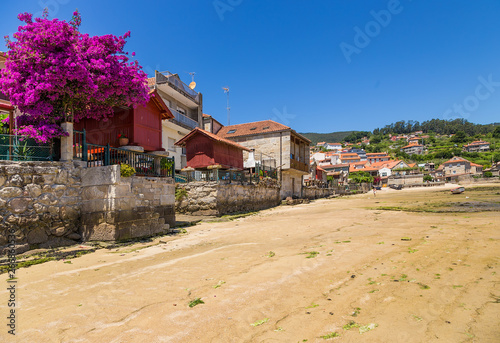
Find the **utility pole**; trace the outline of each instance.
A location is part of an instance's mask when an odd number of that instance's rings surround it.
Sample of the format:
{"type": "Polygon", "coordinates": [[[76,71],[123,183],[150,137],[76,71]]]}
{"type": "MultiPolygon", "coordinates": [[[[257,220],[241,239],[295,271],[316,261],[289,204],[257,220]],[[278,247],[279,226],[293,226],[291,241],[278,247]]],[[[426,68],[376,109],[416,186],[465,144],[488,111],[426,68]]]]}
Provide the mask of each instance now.
{"type": "Polygon", "coordinates": [[[230,115],[229,98],[229,87],[222,87],[222,88],[227,95],[227,124],[229,127],[230,123],[230,115]]]}

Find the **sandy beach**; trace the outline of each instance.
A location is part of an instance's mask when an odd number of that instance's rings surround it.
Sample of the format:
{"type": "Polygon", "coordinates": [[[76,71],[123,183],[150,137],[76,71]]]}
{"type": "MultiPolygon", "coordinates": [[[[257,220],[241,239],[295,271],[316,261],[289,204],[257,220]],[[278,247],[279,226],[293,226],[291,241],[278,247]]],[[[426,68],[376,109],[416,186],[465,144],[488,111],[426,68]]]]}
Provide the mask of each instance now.
{"type": "MultiPolygon", "coordinates": [[[[21,269],[17,273],[18,300],[16,336],[8,335],[5,323],[0,335],[1,342],[327,342],[498,342],[500,335],[499,223],[500,183],[481,189],[475,186],[461,195],[449,195],[452,185],[436,188],[418,188],[399,191],[388,189],[362,195],[320,200],[296,206],[281,206],[233,221],[204,223],[189,227],[186,234],[156,238],[151,242],[98,251],[67,261],[53,261],[21,269]]],[[[8,294],[4,286],[0,293],[0,312],[6,323],[8,294]]]]}

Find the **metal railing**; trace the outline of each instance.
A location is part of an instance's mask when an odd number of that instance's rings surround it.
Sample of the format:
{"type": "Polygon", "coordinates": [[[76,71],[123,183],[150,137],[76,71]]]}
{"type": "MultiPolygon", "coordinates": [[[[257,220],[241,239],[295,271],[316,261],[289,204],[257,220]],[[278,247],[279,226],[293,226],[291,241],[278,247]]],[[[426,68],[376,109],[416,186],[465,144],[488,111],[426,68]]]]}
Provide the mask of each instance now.
{"type": "Polygon", "coordinates": [[[167,83],[181,93],[188,96],[193,99],[197,103],[199,103],[199,93],[191,89],[188,85],[183,82],[173,74],[168,71],[164,72],[160,72],[156,71],[155,76],[157,84],[167,83]]]}
{"type": "Polygon", "coordinates": [[[278,172],[276,168],[268,167],[262,167],[257,162],[255,172],[248,171],[228,170],[215,169],[211,170],[196,171],[187,171],[181,172],[181,175],[177,174],[175,181],[179,183],[200,182],[236,183],[247,184],[257,184],[266,179],[267,178],[278,179],[278,172]]]}
{"type": "Polygon", "coordinates": [[[45,144],[39,144],[34,139],[23,136],[4,134],[0,134],[0,160],[23,161],[50,161],[54,160],[54,148],[52,142],[45,144]]]}
{"type": "Polygon", "coordinates": [[[175,110],[171,108],[169,108],[172,113],[174,116],[174,120],[182,124],[187,126],[192,129],[193,129],[199,126],[198,122],[175,110]]]}
{"type": "Polygon", "coordinates": [[[137,176],[171,177],[175,177],[175,162],[174,157],[163,157],[156,155],[145,153],[137,152],[125,149],[112,147],[109,144],[105,146],[95,144],[87,143],[85,139],[85,131],[74,131],[74,139],[73,146],[74,158],[87,162],[87,167],[91,167],[127,164],[134,168],[137,176]]]}

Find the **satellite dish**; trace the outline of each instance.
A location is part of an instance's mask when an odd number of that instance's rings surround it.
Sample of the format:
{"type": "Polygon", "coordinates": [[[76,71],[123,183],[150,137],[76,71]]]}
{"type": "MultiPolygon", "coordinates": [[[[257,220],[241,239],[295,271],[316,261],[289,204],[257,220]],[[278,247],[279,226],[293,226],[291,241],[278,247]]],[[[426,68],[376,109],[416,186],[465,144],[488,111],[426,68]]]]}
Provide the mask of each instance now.
{"type": "Polygon", "coordinates": [[[189,88],[193,90],[196,86],[196,84],[193,80],[189,85],[189,88]]]}

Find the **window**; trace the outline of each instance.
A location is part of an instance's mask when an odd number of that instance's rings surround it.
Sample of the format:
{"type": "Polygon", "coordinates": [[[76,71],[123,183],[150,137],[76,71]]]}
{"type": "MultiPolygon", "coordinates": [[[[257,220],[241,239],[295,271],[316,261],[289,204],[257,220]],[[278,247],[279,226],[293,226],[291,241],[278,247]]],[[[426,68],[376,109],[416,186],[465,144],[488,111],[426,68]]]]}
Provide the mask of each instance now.
{"type": "Polygon", "coordinates": [[[249,129],[252,130],[252,131],[257,129],[255,128],[257,127],[253,127],[249,129]]]}
{"type": "Polygon", "coordinates": [[[265,126],[267,127],[263,127],[263,130],[265,130],[269,129],[269,126],[265,126]]]}
{"type": "Polygon", "coordinates": [[[179,107],[177,107],[177,111],[182,114],[185,115],[186,113],[187,112],[183,109],[179,107]]]}
{"type": "Polygon", "coordinates": [[[231,134],[236,132],[236,129],[231,129],[233,130],[230,130],[226,133],[231,134]]]}

